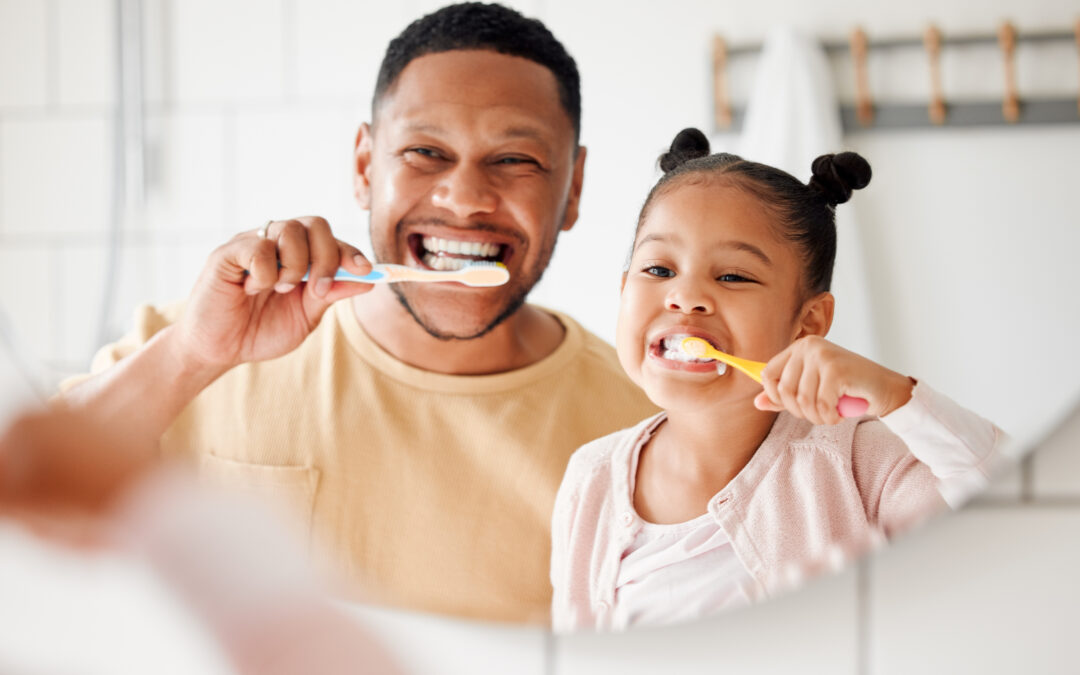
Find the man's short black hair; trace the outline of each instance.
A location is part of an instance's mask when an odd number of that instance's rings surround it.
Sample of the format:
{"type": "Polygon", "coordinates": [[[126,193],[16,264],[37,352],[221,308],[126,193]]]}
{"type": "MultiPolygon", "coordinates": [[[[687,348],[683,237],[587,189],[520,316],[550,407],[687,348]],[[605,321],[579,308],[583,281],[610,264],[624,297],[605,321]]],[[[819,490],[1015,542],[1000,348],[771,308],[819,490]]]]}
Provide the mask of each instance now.
{"type": "Polygon", "coordinates": [[[580,136],[580,79],[576,64],[565,48],[540,21],[525,17],[515,10],[496,4],[466,2],[445,7],[414,21],[399,35],[390,42],[381,64],[373,98],[373,119],[380,99],[393,85],[401,73],[412,60],[428,54],[471,49],[487,50],[528,59],[548,68],[555,77],[561,103],[572,123],[576,146],[580,136]]]}

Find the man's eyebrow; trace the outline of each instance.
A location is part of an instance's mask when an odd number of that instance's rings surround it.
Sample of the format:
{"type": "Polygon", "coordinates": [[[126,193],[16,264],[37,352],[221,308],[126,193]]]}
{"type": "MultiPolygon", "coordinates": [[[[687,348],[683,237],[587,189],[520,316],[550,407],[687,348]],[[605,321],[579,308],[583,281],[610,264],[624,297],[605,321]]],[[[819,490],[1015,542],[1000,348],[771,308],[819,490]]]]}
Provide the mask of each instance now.
{"type": "Polygon", "coordinates": [[[409,124],[405,127],[405,131],[419,133],[429,133],[435,135],[440,135],[446,133],[443,128],[433,124],[420,122],[414,122],[409,124]]]}
{"type": "Polygon", "coordinates": [[[502,135],[508,138],[524,138],[538,141],[546,144],[548,139],[541,129],[530,126],[514,126],[503,130],[502,135]]]}

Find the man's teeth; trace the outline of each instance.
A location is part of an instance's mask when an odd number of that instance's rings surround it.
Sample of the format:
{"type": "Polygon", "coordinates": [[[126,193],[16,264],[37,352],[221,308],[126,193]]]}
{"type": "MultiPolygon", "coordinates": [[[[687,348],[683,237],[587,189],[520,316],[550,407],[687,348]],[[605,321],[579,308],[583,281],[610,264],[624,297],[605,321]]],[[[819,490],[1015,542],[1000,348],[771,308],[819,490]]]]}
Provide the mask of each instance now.
{"type": "Polygon", "coordinates": [[[470,259],[462,258],[456,258],[444,256],[440,256],[430,253],[425,253],[423,257],[423,261],[425,265],[434,270],[445,271],[454,271],[462,269],[472,261],[470,259]]]}
{"type": "Polygon", "coordinates": [[[502,249],[500,244],[485,242],[476,242],[452,240],[429,236],[424,236],[422,240],[422,245],[425,252],[425,263],[428,254],[436,256],[465,256],[482,259],[493,259],[498,257],[502,249]]]}

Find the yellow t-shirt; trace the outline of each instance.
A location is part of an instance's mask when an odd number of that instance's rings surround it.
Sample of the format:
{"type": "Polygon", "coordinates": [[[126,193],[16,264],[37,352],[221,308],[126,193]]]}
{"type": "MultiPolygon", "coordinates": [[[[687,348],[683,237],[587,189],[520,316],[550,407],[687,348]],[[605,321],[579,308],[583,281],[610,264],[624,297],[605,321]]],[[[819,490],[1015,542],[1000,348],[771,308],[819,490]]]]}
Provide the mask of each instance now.
{"type": "MultiPolygon", "coordinates": [[[[311,336],[293,352],[277,359],[238,366],[213,383],[189,405],[161,439],[165,454],[194,456],[202,473],[218,483],[278,498],[307,526],[320,557],[375,602],[468,617],[510,621],[547,621],[550,607],[550,526],[554,500],[570,455],[582,444],[635,423],[658,411],[620,369],[613,348],[565,315],[551,312],[566,327],[563,342],[550,356],[525,368],[495,375],[457,376],[423,371],[396,360],[370,340],[357,321],[348,300],[332,306],[311,336]]],[[[97,354],[94,371],[114,363],[176,318],[179,309],[163,312],[147,307],[139,311],[135,333],[97,354]]]]}

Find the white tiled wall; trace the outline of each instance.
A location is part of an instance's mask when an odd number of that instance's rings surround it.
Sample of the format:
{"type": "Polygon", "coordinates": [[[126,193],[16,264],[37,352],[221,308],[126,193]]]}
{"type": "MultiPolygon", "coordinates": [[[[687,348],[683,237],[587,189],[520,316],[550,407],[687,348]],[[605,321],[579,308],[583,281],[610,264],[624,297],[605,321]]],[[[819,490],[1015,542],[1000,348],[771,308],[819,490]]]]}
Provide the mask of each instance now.
{"type": "MultiPolygon", "coordinates": [[[[1080,587],[1074,579],[1080,556],[1080,410],[1076,408],[1027,463],[1003,477],[977,504],[906,539],[863,565],[768,605],[690,626],[616,636],[553,638],[538,630],[494,628],[372,610],[360,611],[360,620],[384,638],[414,672],[616,673],[657,672],[808,672],[884,674],[897,672],[1077,672],[1080,587]]],[[[185,295],[208,252],[237,230],[256,227],[268,218],[317,213],[338,224],[341,235],[363,243],[365,217],[352,204],[348,169],[355,125],[365,118],[377,62],[388,39],[415,16],[437,4],[426,0],[399,3],[344,0],[146,0],[143,4],[147,106],[146,215],[122,235],[114,331],[125,323],[137,302],[165,302],[185,295]]],[[[108,0],[0,0],[0,306],[13,315],[27,345],[59,371],[83,369],[95,344],[105,281],[111,208],[115,40],[114,3],[108,0]]],[[[662,20],[644,6],[617,11],[601,0],[537,0],[512,3],[548,21],[579,59],[583,74],[586,133],[627,115],[644,131],[707,122],[709,96],[704,84],[690,89],[679,83],[705,81],[708,49],[679,31],[689,13],[723,17],[728,30],[763,30],[776,16],[742,3],[675,2],[662,20]],[[613,44],[635,45],[636,61],[612,60],[606,51],[613,44]]],[[[618,151],[591,155],[580,230],[565,237],[540,295],[563,293],[559,280],[607,255],[616,270],[626,253],[622,233],[638,204],[624,204],[626,193],[643,194],[648,185],[614,179],[635,152],[652,158],[658,149],[628,132],[618,151]]],[[[869,11],[868,25],[888,26],[897,18],[892,9],[868,10],[854,0],[837,0],[817,14],[791,2],[785,8],[826,33],[835,22],[869,11]]],[[[1070,21],[1051,0],[1016,4],[1000,0],[978,11],[1008,14],[1042,26],[1070,21]]],[[[609,288],[600,284],[575,290],[601,307],[592,319],[608,324],[618,280],[614,274],[609,288]]],[[[954,8],[943,17],[962,26],[966,13],[954,8]]],[[[929,18],[936,4],[926,0],[914,8],[929,18]]],[[[692,32],[705,35],[716,27],[698,21],[692,32]]]]}

